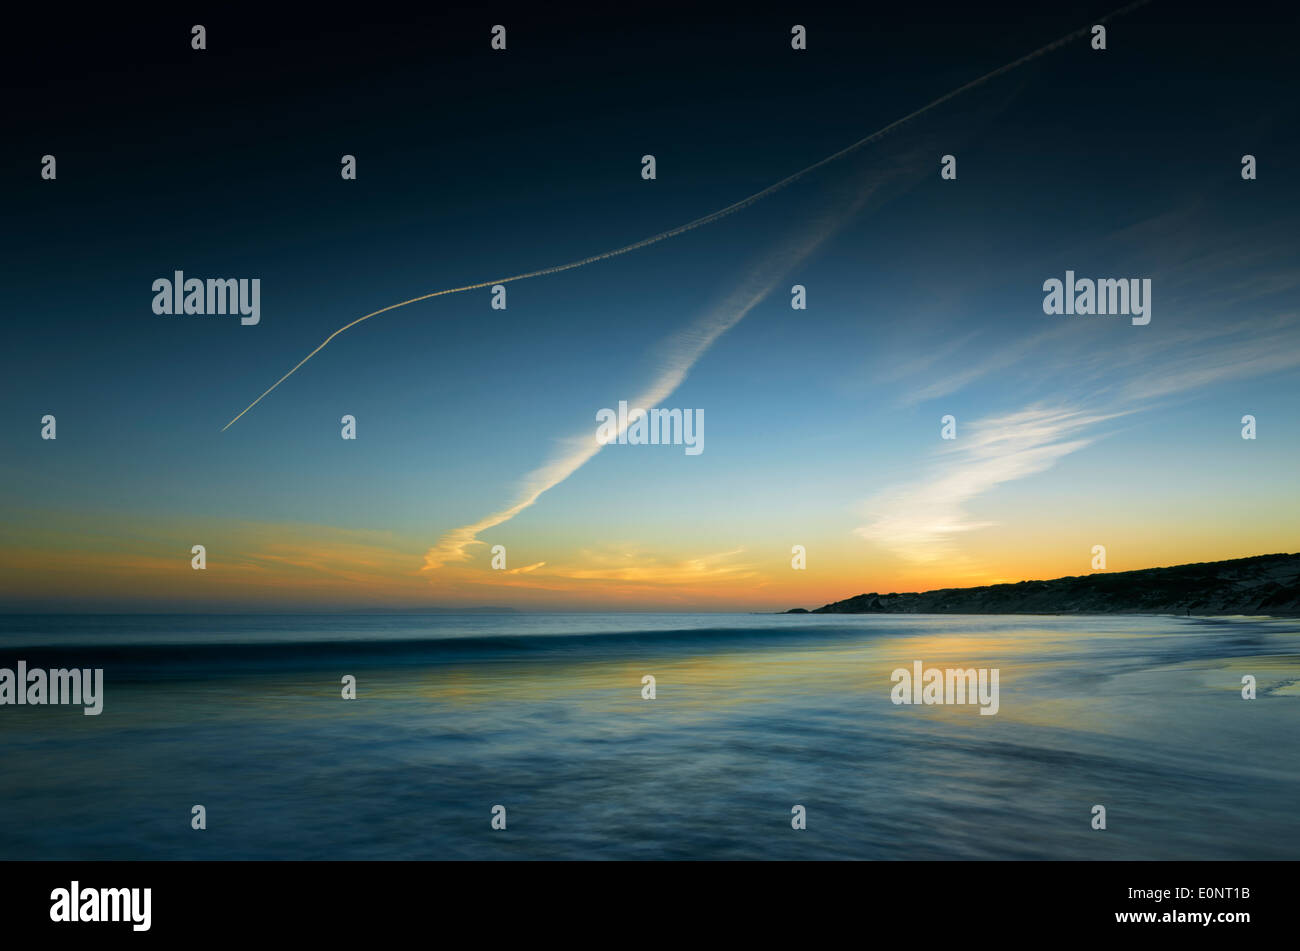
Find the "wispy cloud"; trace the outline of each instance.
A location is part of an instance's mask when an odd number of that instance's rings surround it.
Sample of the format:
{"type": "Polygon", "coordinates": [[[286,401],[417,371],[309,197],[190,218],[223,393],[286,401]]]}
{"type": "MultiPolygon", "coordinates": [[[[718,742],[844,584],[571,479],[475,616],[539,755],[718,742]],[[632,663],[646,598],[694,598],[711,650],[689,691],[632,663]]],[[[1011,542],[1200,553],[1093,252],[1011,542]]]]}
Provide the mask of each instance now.
{"type": "Polygon", "coordinates": [[[970,514],[970,505],[977,497],[1005,483],[1037,475],[1101,438],[1099,424],[1120,416],[1146,412],[1178,400],[1202,394],[1215,385],[1300,369],[1300,320],[1293,313],[1235,323],[1217,322],[1157,328],[1155,333],[1134,334],[1126,346],[1094,346],[1049,349],[1044,345],[1080,328],[1067,326],[1044,332],[925,387],[908,389],[908,403],[951,393],[989,375],[1023,363],[1033,354],[1034,371],[1052,374],[1058,399],[1068,401],[1048,407],[1039,403],[1010,414],[988,417],[967,425],[960,438],[936,452],[919,481],[887,488],[862,505],[870,520],[855,532],[910,562],[961,561],[954,539],[962,533],[993,525],[970,514]],[[1088,401],[1089,411],[1068,408],[1088,401]]]}
{"type": "Polygon", "coordinates": [[[731,582],[749,579],[756,575],[756,567],[750,564],[736,561],[737,556],[744,554],[744,549],[736,549],[683,559],[668,559],[638,550],[630,550],[614,553],[584,551],[582,555],[582,565],[559,569],[559,573],[576,580],[590,580],[632,582],[648,585],[669,585],[674,586],[725,581],[731,582]]]}
{"type": "Polygon", "coordinates": [[[998,486],[1043,472],[1064,457],[1089,445],[1096,438],[1086,433],[1110,417],[1059,407],[1032,406],[1011,414],[983,419],[971,424],[968,432],[941,451],[932,472],[919,482],[898,485],[876,495],[861,507],[870,521],[856,529],[856,533],[907,560],[920,564],[955,556],[954,536],[996,524],[978,519],[967,510],[970,501],[998,486]]]}
{"type": "Polygon", "coordinates": [[[640,595],[652,595],[657,601],[678,596],[710,598],[739,584],[758,586],[761,574],[759,566],[745,559],[743,548],[679,557],[633,545],[620,545],[597,549],[581,549],[562,562],[544,562],[506,571],[486,571],[467,565],[447,566],[434,577],[435,590],[445,588],[448,595],[480,587],[499,593],[504,591],[559,593],[614,601],[640,595]]]}
{"type": "MultiPolygon", "coordinates": [[[[545,492],[561,483],[597,454],[603,446],[596,438],[595,422],[586,433],[563,440],[556,456],[524,477],[518,497],[510,505],[475,522],[449,531],[425,555],[425,570],[435,570],[448,564],[467,560],[470,556],[469,547],[482,544],[479,535],[508,521],[536,503],[545,492]]],[[[774,277],[770,271],[761,279],[756,273],[701,321],[676,336],[670,343],[665,364],[656,380],[630,404],[637,407],[660,406],[678,387],[698,360],[719,337],[745,317],[776,285],[785,271],[784,267],[774,277]]],[[[793,259],[802,259],[812,248],[807,247],[793,259]]]]}
{"type": "Polygon", "coordinates": [[[506,569],[505,573],[509,575],[528,574],[536,571],[544,567],[547,563],[544,561],[512,569],[506,569]]]}
{"type": "MultiPolygon", "coordinates": [[[[842,183],[838,190],[825,196],[819,210],[778,240],[778,244],[752,264],[733,291],[703,317],[667,340],[657,376],[629,405],[647,408],[662,406],[714,343],[742,320],[801,264],[891,183],[915,175],[914,166],[904,163],[870,171],[865,179],[842,183]]],[[[450,530],[426,553],[423,571],[432,571],[471,558],[469,548],[483,543],[478,536],[505,523],[535,504],[544,493],[563,482],[604,448],[597,438],[594,423],[585,433],[562,440],[554,458],[525,476],[513,503],[473,523],[450,530]]]]}
{"type": "Polygon", "coordinates": [[[1059,325],[1022,338],[1018,341],[996,347],[974,362],[963,359],[963,366],[941,373],[931,373],[932,378],[922,385],[913,385],[906,388],[901,400],[902,405],[911,406],[955,393],[980,380],[1019,364],[1054,341],[1060,339],[1070,328],[1059,325]]]}
{"type": "Polygon", "coordinates": [[[1209,386],[1234,380],[1255,378],[1300,367],[1300,322],[1295,314],[1285,314],[1267,322],[1258,320],[1247,327],[1232,325],[1210,329],[1199,335],[1163,339],[1159,348],[1153,340],[1133,362],[1134,374],[1121,390],[1121,400],[1133,404],[1143,404],[1156,399],[1202,390],[1209,386]]]}

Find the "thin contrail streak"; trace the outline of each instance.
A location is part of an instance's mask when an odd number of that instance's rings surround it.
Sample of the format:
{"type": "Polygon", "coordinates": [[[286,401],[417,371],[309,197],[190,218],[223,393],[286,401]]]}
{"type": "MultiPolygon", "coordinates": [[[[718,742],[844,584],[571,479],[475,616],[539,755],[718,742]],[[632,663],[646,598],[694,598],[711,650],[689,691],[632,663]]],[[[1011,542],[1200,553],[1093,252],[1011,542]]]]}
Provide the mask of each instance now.
{"type": "Polygon", "coordinates": [[[856,151],[948,101],[999,76],[1017,68],[1089,33],[1094,25],[1101,24],[1145,5],[1152,0],[1135,0],[1040,48],[959,87],[833,154],[749,196],[710,214],[628,245],[577,260],[511,276],[432,292],[390,305],[360,317],[339,328],[222,428],[223,433],[339,335],[360,323],[389,311],[429,299],[557,273],[626,254],[725,218],[752,205],[822,167],[856,151]]]}
{"type": "MultiPolygon", "coordinates": [[[[830,221],[815,219],[796,241],[774,249],[751,267],[739,286],[706,316],[675,336],[668,361],[654,382],[629,404],[634,407],[660,406],[682,383],[698,361],[718,339],[743,320],[781,281],[785,275],[814,252],[843,222],[852,218],[873,196],[879,185],[864,190],[855,200],[837,208],[830,221]]],[[[424,570],[435,570],[450,562],[467,560],[466,548],[481,543],[477,536],[510,520],[537,502],[544,493],[560,484],[594,457],[604,446],[589,434],[569,440],[569,451],[528,475],[522,495],[509,507],[472,524],[450,530],[426,553],[424,570]]],[[[627,424],[621,424],[614,435],[625,433],[627,424]]]]}

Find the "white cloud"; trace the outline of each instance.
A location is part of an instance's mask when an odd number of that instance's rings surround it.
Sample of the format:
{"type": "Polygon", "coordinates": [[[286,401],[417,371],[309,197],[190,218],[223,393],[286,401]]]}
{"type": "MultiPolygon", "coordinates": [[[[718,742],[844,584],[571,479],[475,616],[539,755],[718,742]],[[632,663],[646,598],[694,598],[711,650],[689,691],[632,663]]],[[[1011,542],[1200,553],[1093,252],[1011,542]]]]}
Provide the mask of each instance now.
{"type": "Polygon", "coordinates": [[[966,510],[969,502],[1000,485],[1032,476],[1047,470],[1062,458],[1089,445],[1094,439],[1084,433],[1112,416],[1089,414],[1068,409],[1032,406],[1011,414],[977,421],[959,439],[945,446],[932,473],[921,481],[900,484],[883,491],[862,505],[869,521],[855,530],[857,534],[913,562],[930,562],[954,555],[953,536],[995,524],[977,519],[966,510]]]}

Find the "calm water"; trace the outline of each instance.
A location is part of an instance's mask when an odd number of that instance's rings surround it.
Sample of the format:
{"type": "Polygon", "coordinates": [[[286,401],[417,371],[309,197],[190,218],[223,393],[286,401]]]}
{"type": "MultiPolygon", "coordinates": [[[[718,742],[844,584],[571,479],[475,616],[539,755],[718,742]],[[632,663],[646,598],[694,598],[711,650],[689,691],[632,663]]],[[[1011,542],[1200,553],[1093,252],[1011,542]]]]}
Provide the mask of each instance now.
{"type": "Polygon", "coordinates": [[[625,615],[197,617],[0,617],[0,667],[105,667],[104,712],[89,718],[77,707],[0,706],[0,859],[190,858],[435,858],[1292,859],[1300,857],[1300,628],[1295,621],[1248,619],[873,616],[625,615]],[[890,672],[918,660],[928,666],[1000,668],[1000,711],[983,717],[975,706],[897,706],[890,701],[890,672]],[[1258,700],[1241,699],[1241,676],[1258,677],[1258,700]],[[1107,830],[1089,828],[1093,804],[1108,808],[1107,830]],[[507,831],[489,828],[494,804],[507,806],[507,831]],[[344,674],[357,676],[358,700],[339,697],[344,674]],[[191,831],[190,809],[204,804],[209,828],[191,831]],[[790,829],[793,804],[807,807],[807,830],[790,829]],[[657,700],[640,697],[644,674],[657,678],[657,700]]]}

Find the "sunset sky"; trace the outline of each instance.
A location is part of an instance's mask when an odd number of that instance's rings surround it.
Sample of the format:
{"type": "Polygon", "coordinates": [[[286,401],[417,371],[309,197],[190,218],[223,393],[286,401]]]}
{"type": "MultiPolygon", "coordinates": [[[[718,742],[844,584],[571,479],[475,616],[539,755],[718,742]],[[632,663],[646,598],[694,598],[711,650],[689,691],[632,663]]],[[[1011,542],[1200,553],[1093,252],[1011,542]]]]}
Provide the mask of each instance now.
{"type": "Polygon", "coordinates": [[[1157,3],[1111,24],[1106,52],[1079,41],[980,88],[730,218],[609,261],[509,285],[507,310],[491,310],[486,289],[413,304],[350,329],[226,432],[224,424],[338,327],[367,312],[420,294],[579,259],[677,226],[743,198],[1107,11],[1107,5],[1069,3],[1005,14],[879,15],[864,23],[809,20],[809,50],[789,49],[790,15],[653,17],[636,33],[556,15],[510,23],[507,52],[488,49],[491,14],[450,14],[414,31],[388,22],[349,29],[211,20],[208,51],[189,50],[189,22],[136,24],[126,49],[80,41],[27,51],[40,68],[11,65],[16,111],[3,155],[7,316],[0,365],[0,611],[347,611],[502,606],[523,610],[780,611],[853,595],[1085,574],[1100,543],[1111,571],[1300,550],[1300,175],[1299,103],[1279,93],[1296,72],[1293,44],[1260,12],[1230,25],[1179,22],[1178,5],[1157,3]],[[594,446],[597,411],[648,395],[661,407],[704,410],[704,452],[688,456],[681,446],[594,446]],[[153,314],[151,281],[179,269],[190,276],[261,278],[262,320],[153,314]],[[1044,315],[1042,283],[1069,270],[1082,277],[1152,279],[1152,320],[1044,315]],[[1241,155],[1258,156],[1259,180],[1241,180],[1241,155]],[[339,179],[342,154],[357,155],[357,181],[339,179]],[[939,157],[956,154],[958,179],[940,180],[939,157]],[[43,154],[58,156],[57,181],[39,179],[43,154]],[[192,545],[207,547],[207,570],[190,569],[192,545]],[[57,440],[39,438],[44,414],[57,416],[57,440]],[[358,439],[340,439],[342,415],[356,416],[358,439]],[[794,283],[807,287],[808,309],[790,309],[794,283]],[[640,179],[645,153],[657,156],[658,179],[640,179]],[[506,546],[507,570],[491,569],[491,546],[506,546]],[[944,414],[957,417],[957,439],[939,438],[944,414]],[[791,546],[807,548],[807,570],[791,569],[791,546]],[[1240,438],[1244,414],[1257,418],[1258,439],[1240,438]],[[1203,80],[1206,61],[1233,83],[1203,80]]]}

